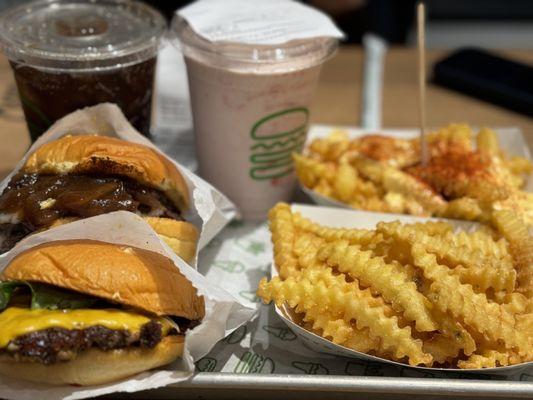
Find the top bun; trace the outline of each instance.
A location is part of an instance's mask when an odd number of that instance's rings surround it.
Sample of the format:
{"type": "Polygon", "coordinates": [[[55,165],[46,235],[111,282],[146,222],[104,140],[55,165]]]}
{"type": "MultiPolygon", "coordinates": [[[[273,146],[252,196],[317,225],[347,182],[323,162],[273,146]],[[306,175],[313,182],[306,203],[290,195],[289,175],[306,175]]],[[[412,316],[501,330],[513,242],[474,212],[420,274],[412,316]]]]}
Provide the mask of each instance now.
{"type": "Polygon", "coordinates": [[[93,135],[68,135],[43,145],[30,155],[23,168],[25,172],[65,174],[78,174],[103,172],[110,175],[116,175],[128,177],[148,186],[161,190],[175,203],[179,210],[184,211],[188,209],[189,203],[189,194],[187,186],[181,174],[175,166],[157,152],[147,146],[110,137],[93,135]]]}
{"type": "Polygon", "coordinates": [[[201,320],[205,314],[204,299],[198,296],[196,290],[188,280],[180,273],[171,260],[159,254],[142,249],[89,240],[73,240],[52,242],[32,248],[22,253],[10,262],[0,276],[1,280],[20,280],[44,283],[91,295],[136,308],[160,316],[164,315],[182,317],[192,320],[201,320]]]}

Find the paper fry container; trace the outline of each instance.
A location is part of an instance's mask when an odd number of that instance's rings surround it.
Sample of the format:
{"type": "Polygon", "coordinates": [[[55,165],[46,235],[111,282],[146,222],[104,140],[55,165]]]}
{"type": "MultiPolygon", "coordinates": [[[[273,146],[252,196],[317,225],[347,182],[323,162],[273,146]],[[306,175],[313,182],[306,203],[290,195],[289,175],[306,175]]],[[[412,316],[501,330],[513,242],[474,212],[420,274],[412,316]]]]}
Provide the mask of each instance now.
{"type": "MultiPolygon", "coordinates": [[[[531,160],[531,154],[528,147],[521,130],[515,127],[510,127],[506,128],[493,128],[497,135],[501,148],[510,156],[520,156],[531,160]]],[[[376,134],[375,131],[361,129],[353,127],[339,127],[327,125],[313,125],[309,131],[306,146],[308,146],[314,139],[327,137],[329,133],[335,130],[342,130],[347,132],[350,139],[354,139],[369,134],[376,134]]],[[[300,188],[312,199],[314,203],[324,206],[345,208],[352,209],[351,206],[335,199],[327,197],[310,189],[299,183],[300,188]]],[[[383,129],[378,132],[385,136],[401,139],[411,139],[419,136],[419,130],[415,129],[383,129]]],[[[533,177],[530,176],[526,184],[526,191],[533,191],[533,177]]]]}
{"type": "MultiPolygon", "coordinates": [[[[369,361],[379,362],[426,371],[456,372],[498,375],[511,375],[523,370],[533,370],[533,361],[509,366],[493,368],[477,369],[435,368],[412,366],[356,351],[334,343],[302,327],[299,323],[299,316],[288,306],[279,307],[275,306],[276,313],[299,338],[305,346],[317,352],[369,361]]],[[[294,204],[292,210],[315,222],[332,227],[345,228],[372,229],[380,222],[390,222],[398,220],[403,223],[411,223],[442,220],[442,219],[416,217],[394,214],[378,213],[325,207],[294,204]]],[[[460,230],[469,231],[476,227],[477,223],[454,220],[444,220],[460,230]]],[[[273,277],[278,275],[274,261],[272,262],[271,273],[273,277]]]]}
{"type": "MultiPolygon", "coordinates": [[[[153,371],[149,371],[118,382],[96,387],[52,386],[11,379],[0,375],[0,398],[29,400],[38,398],[55,399],[82,399],[120,391],[127,392],[151,389],[179,382],[189,378],[194,370],[194,362],[209,352],[216,343],[241,325],[252,319],[256,311],[243,305],[227,292],[212,284],[171,250],[142,218],[130,212],[119,211],[80,220],[28,236],[18,243],[14,248],[0,256],[0,273],[12,259],[25,250],[44,243],[61,240],[86,239],[119,244],[123,246],[135,247],[159,253],[170,259],[181,272],[205,298],[206,314],[201,324],[186,334],[183,357],[174,363],[153,371]]],[[[13,172],[0,185],[1,193],[10,179],[23,165],[28,155],[41,145],[67,134],[94,134],[115,136],[128,141],[140,143],[155,148],[151,142],[134,130],[117,106],[110,104],[102,104],[72,113],[55,123],[29,150],[13,172]]],[[[194,223],[201,231],[198,248],[202,247],[222,229],[235,214],[235,207],[225,196],[181,165],[169,159],[180,170],[189,188],[191,199],[191,208],[184,216],[188,221],[194,223]]]]}

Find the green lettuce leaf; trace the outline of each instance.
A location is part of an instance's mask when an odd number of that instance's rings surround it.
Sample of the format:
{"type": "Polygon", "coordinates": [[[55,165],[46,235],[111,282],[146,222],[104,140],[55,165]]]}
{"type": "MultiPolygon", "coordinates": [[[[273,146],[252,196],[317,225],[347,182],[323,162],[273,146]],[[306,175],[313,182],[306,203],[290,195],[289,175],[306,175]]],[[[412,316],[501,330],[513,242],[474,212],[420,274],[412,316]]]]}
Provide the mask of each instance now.
{"type": "Polygon", "coordinates": [[[21,283],[16,281],[8,281],[6,282],[0,282],[0,311],[6,308],[10,300],[15,289],[20,286],[21,283]]]}
{"type": "Polygon", "coordinates": [[[29,288],[31,295],[31,309],[48,309],[52,310],[61,309],[70,309],[89,308],[102,300],[79,293],[58,288],[49,285],[38,283],[22,281],[8,281],[6,282],[0,282],[0,311],[6,308],[14,292],[18,289],[29,288]]]}

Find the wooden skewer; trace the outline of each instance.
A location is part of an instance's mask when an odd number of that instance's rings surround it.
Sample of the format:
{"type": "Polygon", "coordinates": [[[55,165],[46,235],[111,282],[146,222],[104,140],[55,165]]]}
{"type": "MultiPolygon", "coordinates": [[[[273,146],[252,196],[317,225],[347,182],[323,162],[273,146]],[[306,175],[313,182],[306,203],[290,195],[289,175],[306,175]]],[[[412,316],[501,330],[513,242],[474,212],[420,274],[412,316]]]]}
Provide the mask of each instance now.
{"type": "Polygon", "coordinates": [[[425,132],[426,124],[426,111],[425,107],[426,99],[426,73],[425,50],[425,6],[423,2],[419,2],[417,8],[417,20],[418,52],[418,72],[419,94],[419,118],[420,132],[421,158],[422,166],[426,166],[428,162],[428,150],[425,132]]]}

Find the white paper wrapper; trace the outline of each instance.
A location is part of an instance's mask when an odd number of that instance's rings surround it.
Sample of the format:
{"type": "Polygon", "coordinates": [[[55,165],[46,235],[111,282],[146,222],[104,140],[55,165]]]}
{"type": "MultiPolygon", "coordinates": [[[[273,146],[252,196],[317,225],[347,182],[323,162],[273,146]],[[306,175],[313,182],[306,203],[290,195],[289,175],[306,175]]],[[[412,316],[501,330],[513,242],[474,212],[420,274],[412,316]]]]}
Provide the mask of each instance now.
{"type": "MultiPolygon", "coordinates": [[[[520,129],[515,127],[509,127],[505,128],[495,128],[501,148],[509,155],[520,156],[531,159],[531,154],[528,146],[520,129]]],[[[368,130],[351,127],[339,127],[328,125],[313,125],[309,132],[306,144],[309,144],[312,140],[325,137],[335,129],[339,129],[347,131],[350,138],[355,138],[369,134],[375,134],[376,130],[368,130]]],[[[349,205],[322,195],[300,184],[301,189],[305,193],[317,204],[325,206],[352,209],[349,205]]],[[[409,139],[418,137],[419,133],[418,129],[380,129],[379,133],[390,137],[409,139]]],[[[525,188],[528,191],[533,191],[533,179],[530,175],[525,188]]]]}
{"type": "Polygon", "coordinates": [[[317,37],[329,37],[340,38],[344,37],[343,33],[337,28],[328,16],[315,9],[291,0],[223,0],[200,0],[178,11],[178,15],[186,20],[195,32],[209,41],[224,41],[250,44],[269,45],[281,44],[293,40],[317,37]]]}
{"type": "MultiPolygon", "coordinates": [[[[209,352],[218,341],[243,324],[253,318],[256,312],[253,308],[245,306],[231,295],[208,281],[192,267],[187,264],[170,249],[141,217],[129,212],[120,211],[81,220],[30,236],[21,241],[11,251],[0,256],[0,272],[19,253],[31,247],[47,242],[60,240],[87,239],[97,240],[150,250],[170,258],[183,275],[188,278],[197,289],[199,294],[205,296],[206,308],[206,315],[202,323],[186,335],[184,353],[182,359],[161,369],[140,374],[132,378],[108,385],[84,388],[69,386],[54,387],[9,379],[0,375],[0,398],[27,399],[43,398],[50,399],[80,399],[120,391],[130,392],[154,388],[185,380],[191,375],[194,369],[194,362],[209,352]]],[[[103,104],[73,113],[59,121],[42,137],[32,147],[29,152],[46,142],[53,140],[67,133],[75,134],[94,133],[104,134],[148,145],[154,147],[149,141],[137,133],[129,124],[115,105],[103,104]]],[[[235,212],[233,205],[221,194],[199,178],[176,164],[186,179],[194,201],[194,205],[186,217],[190,221],[194,220],[202,228],[201,245],[205,244],[222,229],[235,212]]],[[[10,176],[1,184],[0,191],[4,188],[10,176]]],[[[23,164],[27,154],[18,166],[17,171],[23,164]]]]}
{"type": "MultiPolygon", "coordinates": [[[[281,309],[275,306],[275,310],[277,314],[300,339],[306,347],[321,353],[383,363],[425,371],[450,372],[467,372],[497,375],[510,375],[533,368],[533,362],[523,363],[505,367],[478,369],[462,369],[415,367],[352,350],[336,344],[318,335],[308,331],[292,321],[292,311],[284,307],[281,309]]],[[[378,222],[390,222],[398,220],[403,223],[411,223],[429,221],[438,219],[408,216],[404,215],[366,212],[367,211],[346,210],[337,208],[323,207],[294,204],[291,210],[299,212],[305,217],[315,222],[332,227],[347,228],[374,229],[378,222]]],[[[459,230],[471,231],[478,224],[470,222],[445,219],[459,230]]],[[[273,261],[271,272],[272,276],[278,275],[273,261]]]]}

